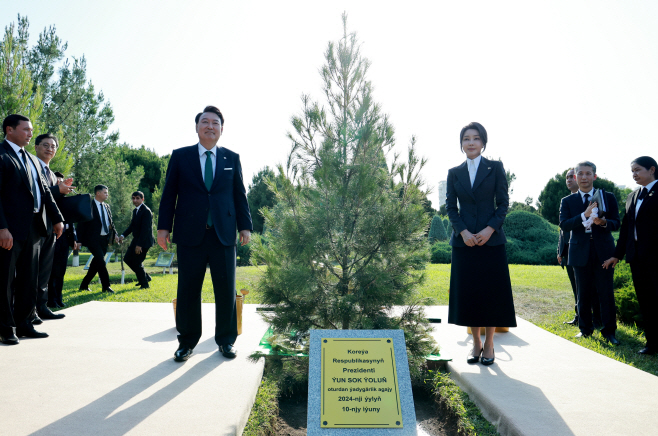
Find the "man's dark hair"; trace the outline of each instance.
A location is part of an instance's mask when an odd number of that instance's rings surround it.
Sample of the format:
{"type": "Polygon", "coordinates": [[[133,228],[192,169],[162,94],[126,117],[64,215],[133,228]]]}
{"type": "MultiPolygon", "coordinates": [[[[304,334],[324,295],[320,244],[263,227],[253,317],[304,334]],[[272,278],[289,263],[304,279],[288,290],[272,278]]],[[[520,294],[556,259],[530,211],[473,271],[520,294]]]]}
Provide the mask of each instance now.
{"type": "Polygon", "coordinates": [[[463,154],[462,144],[463,138],[466,131],[470,129],[473,129],[478,131],[481,140],[483,144],[483,151],[485,150],[488,139],[486,130],[480,123],[476,122],[472,122],[462,128],[460,134],[460,148],[463,154]]]}
{"type": "Polygon", "coordinates": [[[19,114],[11,114],[4,119],[3,124],[3,132],[6,136],[8,126],[9,127],[11,127],[15,129],[20,123],[22,121],[29,121],[31,120],[27,117],[19,114]]]}
{"type": "Polygon", "coordinates": [[[98,184],[94,188],[94,194],[96,194],[100,191],[105,190],[103,189],[108,189],[107,186],[98,184]]]}
{"type": "Polygon", "coordinates": [[[220,119],[222,128],[224,125],[224,120],[223,116],[221,112],[217,107],[213,106],[206,106],[202,112],[197,114],[195,118],[195,124],[198,124],[199,120],[203,113],[215,113],[220,119]]]}
{"type": "Polygon", "coordinates": [[[592,168],[593,173],[596,174],[596,165],[590,161],[580,161],[574,168],[574,172],[577,173],[580,166],[588,166],[591,168],[592,168]]]}
{"type": "Polygon", "coordinates": [[[634,163],[648,170],[653,166],[654,168],[654,179],[658,178],[657,177],[656,171],[658,171],[658,164],[654,158],[647,156],[642,156],[635,159],[631,162],[631,166],[634,163]]]}
{"type": "Polygon", "coordinates": [[[132,193],[131,197],[138,197],[142,199],[144,198],[144,193],[140,191],[136,191],[132,193]]]}
{"type": "Polygon", "coordinates": [[[47,134],[38,135],[35,141],[35,145],[39,145],[44,139],[53,139],[57,147],[59,147],[59,144],[57,139],[54,135],[50,133],[45,133],[47,134]]]}

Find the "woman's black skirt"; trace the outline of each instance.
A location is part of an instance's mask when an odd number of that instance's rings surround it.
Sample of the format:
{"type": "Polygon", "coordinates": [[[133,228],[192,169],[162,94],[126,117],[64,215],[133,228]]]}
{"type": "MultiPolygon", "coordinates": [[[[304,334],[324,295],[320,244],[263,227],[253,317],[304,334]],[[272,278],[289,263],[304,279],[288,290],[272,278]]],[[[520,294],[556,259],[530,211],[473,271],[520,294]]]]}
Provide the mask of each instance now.
{"type": "Polygon", "coordinates": [[[452,247],[452,258],[450,282],[449,311],[448,322],[462,326],[485,327],[517,327],[505,244],[493,246],[452,247]]]}

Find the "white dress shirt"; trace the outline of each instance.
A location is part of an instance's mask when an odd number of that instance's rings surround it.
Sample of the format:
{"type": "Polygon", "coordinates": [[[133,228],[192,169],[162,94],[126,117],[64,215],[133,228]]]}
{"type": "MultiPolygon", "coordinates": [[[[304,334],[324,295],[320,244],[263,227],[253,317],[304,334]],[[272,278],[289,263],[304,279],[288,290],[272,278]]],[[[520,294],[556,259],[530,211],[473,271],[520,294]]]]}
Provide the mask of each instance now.
{"type": "MultiPolygon", "coordinates": [[[[105,206],[104,208],[103,203],[101,203],[95,199],[94,200],[95,204],[96,202],[97,208],[102,217],[104,217],[105,222],[108,229],[109,231],[109,225],[110,225],[108,217],[106,213],[105,206]]],[[[108,234],[107,231],[106,233],[104,229],[101,225],[101,236],[104,236],[108,234]]],[[[103,218],[101,218],[101,223],[103,222],[103,218]]]]}
{"type": "MultiPolygon", "coordinates": [[[[635,217],[636,219],[639,210],[644,200],[645,199],[638,199],[636,203],[635,210],[635,217]]],[[[647,191],[647,195],[651,190],[654,185],[658,180],[654,180],[654,181],[650,183],[644,187],[647,191]]],[[[637,242],[637,230],[635,227],[634,232],[635,239],[637,242]]]]}
{"type": "MultiPolygon", "coordinates": [[[[39,188],[38,179],[40,173],[34,165],[32,161],[29,157],[26,157],[28,163],[30,164],[33,181],[34,185],[35,184],[37,196],[37,210],[41,210],[41,193],[39,188]]],[[[15,152],[19,158],[19,160],[26,171],[27,171],[22,158],[21,147],[15,144],[10,141],[5,139],[15,152]]]]}
{"type": "Polygon", "coordinates": [[[480,154],[479,156],[472,160],[467,158],[467,164],[471,183],[471,187],[474,187],[473,186],[482,156],[480,154]]]}
{"type": "MultiPolygon", "coordinates": [[[[587,193],[589,196],[588,200],[590,203],[595,190],[593,187],[589,192],[584,192],[580,190],[578,191],[581,197],[581,202],[584,203],[584,197],[587,193]]],[[[587,221],[588,219],[583,212],[581,215],[583,222],[587,221]]],[[[586,233],[592,233],[591,227],[589,228],[586,227],[585,232],[586,233]]]]}
{"type": "Polygon", "coordinates": [[[205,182],[205,166],[207,157],[206,152],[209,151],[212,153],[211,158],[213,173],[213,181],[216,171],[216,158],[218,149],[217,145],[210,150],[207,150],[204,146],[198,143],[198,149],[200,160],[202,178],[205,182]]]}

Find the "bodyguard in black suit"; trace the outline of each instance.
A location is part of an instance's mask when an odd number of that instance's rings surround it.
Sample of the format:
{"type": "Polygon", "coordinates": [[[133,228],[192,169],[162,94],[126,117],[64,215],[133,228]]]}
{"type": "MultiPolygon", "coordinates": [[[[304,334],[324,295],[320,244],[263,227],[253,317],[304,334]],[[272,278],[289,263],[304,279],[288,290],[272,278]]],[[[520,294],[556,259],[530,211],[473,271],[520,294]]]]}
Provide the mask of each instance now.
{"type": "MultiPolygon", "coordinates": [[[[65,315],[60,313],[56,314],[51,311],[47,305],[50,299],[49,282],[53,264],[56,241],[58,239],[52,232],[52,221],[47,217],[47,224],[48,236],[43,238],[41,248],[39,259],[39,270],[37,292],[37,299],[33,322],[35,324],[39,324],[41,319],[62,319],[65,315]]],[[[35,151],[40,164],[39,168],[47,185],[50,190],[52,195],[56,202],[76,188],[71,186],[72,179],[67,180],[68,184],[63,181],[60,183],[54,173],[49,166],[50,162],[55,155],[57,150],[58,144],[57,138],[51,134],[42,134],[37,137],[35,141],[35,151]]]]}
{"type": "Polygon", "coordinates": [[[186,361],[191,355],[202,334],[201,313],[201,290],[206,271],[206,265],[210,266],[215,298],[216,322],[215,339],[221,354],[232,359],[238,353],[233,345],[237,337],[237,319],[235,303],[236,229],[240,232],[240,241],[243,245],[249,242],[252,223],[243,180],[239,155],[225,148],[216,146],[222,132],[224,120],[220,110],[213,106],[208,106],[195,119],[199,143],[191,146],[174,150],[170,159],[160,205],[158,227],[158,243],[165,251],[173,227],[173,240],[177,245],[178,267],[178,280],[176,326],[179,333],[179,347],[175,354],[175,361],[186,361]]]}
{"type": "Polygon", "coordinates": [[[658,280],[656,280],[656,269],[658,265],[658,212],[658,189],[656,182],[656,172],[658,165],[654,159],[648,156],[642,156],[631,163],[634,181],[642,187],[629,195],[626,202],[626,213],[623,219],[614,255],[604,263],[604,268],[613,267],[625,256],[631,268],[633,281],[642,316],[646,340],[646,345],[638,354],[653,355],[658,353],[658,280]]]}
{"type": "Polygon", "coordinates": [[[50,277],[48,285],[48,307],[54,308],[67,306],[63,301],[63,284],[67,266],[69,254],[71,249],[80,249],[82,245],[78,242],[76,232],[73,223],[64,223],[65,228],[63,236],[57,239],[55,246],[53,258],[53,263],[50,277]]]}
{"type": "Polygon", "coordinates": [[[97,273],[101,282],[103,292],[115,293],[110,286],[109,275],[104,258],[110,241],[118,239],[109,206],[105,202],[109,195],[108,188],[103,185],[98,185],[94,188],[95,194],[95,198],[92,204],[93,219],[89,221],[79,223],[77,229],[78,238],[82,245],[87,247],[94,257],[91,262],[88,272],[84,278],[80,285],[80,290],[90,291],[89,285],[97,273]]]}
{"type": "Polygon", "coordinates": [[[124,238],[132,233],[133,239],[128,249],[124,258],[125,263],[136,273],[138,283],[142,289],[149,288],[148,277],[142,264],[146,256],[149,249],[154,243],[152,228],[153,213],[144,203],[144,195],[141,191],[137,191],[132,194],[132,201],[135,207],[133,211],[131,221],[128,228],[123,232],[119,238],[119,243],[123,242],[124,238]]]}
{"type": "Polygon", "coordinates": [[[578,311],[580,332],[577,337],[590,337],[594,330],[591,310],[592,294],[598,293],[602,325],[601,335],[614,346],[620,342],[615,338],[616,324],[616,311],[613,290],[613,269],[603,269],[603,262],[610,258],[614,252],[614,240],[610,232],[619,229],[620,225],[617,202],[613,194],[606,192],[607,211],[605,217],[599,218],[592,215],[598,205],[589,201],[595,191],[592,184],[596,178],[596,167],[593,163],[585,161],[578,164],[575,168],[579,191],[562,199],[560,209],[560,229],[571,232],[568,254],[568,265],[573,266],[578,290],[578,311]]]}
{"type": "Polygon", "coordinates": [[[9,115],[3,122],[4,141],[0,145],[0,248],[0,287],[4,290],[0,300],[0,342],[10,345],[19,344],[18,337],[42,338],[49,335],[35,330],[31,322],[33,309],[36,303],[36,294],[38,270],[38,260],[41,242],[41,237],[47,236],[46,225],[46,215],[51,219],[53,232],[59,237],[62,233],[63,219],[51,194],[40,174],[40,166],[37,158],[26,152],[25,148],[32,137],[32,124],[28,118],[20,115],[9,115]],[[13,314],[11,307],[12,284],[15,290],[13,314]]]}

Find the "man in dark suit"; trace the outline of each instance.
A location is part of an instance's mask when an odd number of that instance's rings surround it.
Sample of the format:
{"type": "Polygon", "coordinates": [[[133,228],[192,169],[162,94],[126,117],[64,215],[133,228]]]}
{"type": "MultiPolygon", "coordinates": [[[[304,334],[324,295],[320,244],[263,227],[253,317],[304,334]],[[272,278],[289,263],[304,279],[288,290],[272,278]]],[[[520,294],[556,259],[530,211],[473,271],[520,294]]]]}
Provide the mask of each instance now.
{"type": "Polygon", "coordinates": [[[253,228],[243,180],[239,155],[225,148],[216,146],[223,129],[224,119],[218,108],[208,105],[195,119],[199,143],[173,151],[169,163],[159,211],[158,232],[158,244],[166,250],[172,228],[178,256],[178,280],[176,326],[179,333],[179,347],[175,354],[175,361],[185,361],[190,357],[201,336],[201,290],[208,263],[210,268],[215,298],[216,321],[215,340],[222,355],[228,358],[235,358],[238,352],[233,345],[237,337],[237,319],[235,303],[236,228],[239,232],[240,242],[244,245],[248,243],[253,228]]]}
{"type": "MultiPolygon", "coordinates": [[[[47,304],[50,298],[48,286],[53,263],[56,240],[58,239],[52,232],[52,221],[47,217],[47,226],[48,236],[42,238],[41,250],[39,257],[39,270],[37,292],[37,298],[33,321],[34,324],[40,324],[42,319],[60,319],[64,317],[64,314],[55,314],[48,308],[47,304]]],[[[56,176],[49,166],[57,151],[58,145],[57,137],[49,133],[40,135],[35,139],[35,151],[40,164],[39,168],[53,197],[56,202],[74,189],[71,185],[72,179],[59,183],[56,176]]]]}
{"type": "Polygon", "coordinates": [[[598,293],[602,325],[601,335],[611,344],[618,345],[619,341],[615,338],[616,327],[616,311],[613,290],[613,269],[603,269],[603,262],[611,257],[615,248],[611,232],[619,229],[620,224],[617,201],[612,193],[606,193],[605,198],[607,209],[605,217],[593,216],[594,209],[599,205],[590,201],[595,192],[593,184],[596,179],[596,166],[587,160],[578,164],[575,169],[579,191],[562,199],[560,209],[560,229],[571,232],[568,254],[568,264],[574,267],[578,296],[577,300],[580,332],[576,337],[590,337],[594,330],[591,310],[592,294],[598,293]]]}
{"type": "MultiPolygon", "coordinates": [[[[55,244],[52,269],[48,285],[48,307],[55,308],[67,307],[62,298],[63,290],[63,283],[67,267],[68,259],[71,249],[76,250],[80,249],[81,245],[78,241],[76,232],[73,223],[64,222],[65,231],[62,237],[58,238],[55,244]]],[[[55,172],[59,182],[63,182],[63,176],[60,172],[55,172]]]]}
{"type": "Polygon", "coordinates": [[[149,277],[146,273],[142,264],[150,247],[154,244],[154,240],[152,230],[152,223],[153,215],[151,210],[144,203],[144,195],[141,191],[137,191],[132,194],[132,201],[135,208],[132,214],[132,218],[128,228],[123,232],[119,238],[121,244],[126,236],[133,234],[133,239],[126,253],[124,261],[136,274],[139,286],[143,289],[149,288],[149,277]]]}
{"type": "Polygon", "coordinates": [[[36,303],[36,296],[39,252],[41,243],[41,238],[47,236],[46,225],[46,215],[51,220],[53,232],[59,237],[63,232],[62,217],[55,202],[40,173],[40,165],[37,158],[26,152],[25,149],[32,137],[33,128],[29,118],[14,113],[3,120],[3,130],[6,139],[0,145],[0,248],[0,286],[3,290],[3,294],[0,298],[0,342],[9,345],[19,344],[19,337],[43,338],[49,336],[45,333],[36,331],[31,322],[33,309],[36,303]],[[13,313],[11,306],[12,285],[15,291],[13,313]]]}
{"type": "MultiPolygon", "coordinates": [[[[575,315],[571,321],[565,321],[564,324],[569,324],[574,326],[578,326],[578,308],[577,304],[578,298],[577,289],[573,267],[568,264],[568,255],[570,232],[565,233],[562,229],[560,229],[557,253],[557,259],[562,268],[566,268],[574,296],[575,306],[574,305],[575,315]]],[[[579,188],[576,179],[574,169],[568,169],[566,176],[566,186],[572,194],[577,193],[579,188]]],[[[592,298],[593,326],[600,326],[600,314],[598,297],[596,293],[593,293],[592,298]]]]}
{"type": "Polygon", "coordinates": [[[118,243],[118,239],[109,206],[105,202],[109,195],[108,188],[103,185],[98,185],[94,188],[95,198],[92,204],[93,219],[89,221],[78,223],[77,232],[80,243],[88,248],[93,256],[88,272],[84,278],[80,285],[80,290],[92,291],[88,286],[98,272],[102,287],[102,292],[114,293],[110,286],[109,275],[104,258],[110,241],[114,240],[118,243]]]}

